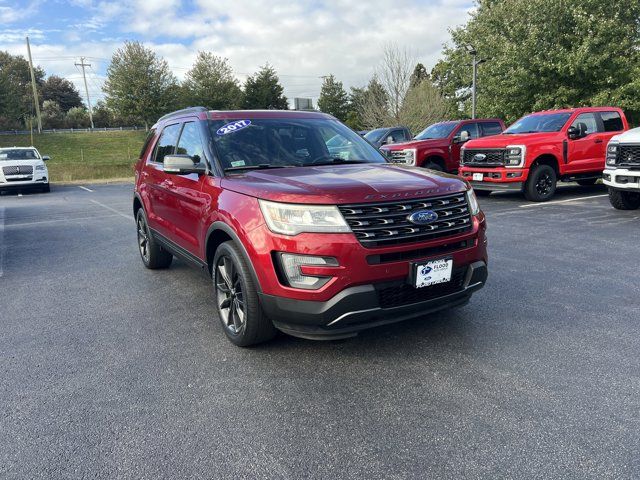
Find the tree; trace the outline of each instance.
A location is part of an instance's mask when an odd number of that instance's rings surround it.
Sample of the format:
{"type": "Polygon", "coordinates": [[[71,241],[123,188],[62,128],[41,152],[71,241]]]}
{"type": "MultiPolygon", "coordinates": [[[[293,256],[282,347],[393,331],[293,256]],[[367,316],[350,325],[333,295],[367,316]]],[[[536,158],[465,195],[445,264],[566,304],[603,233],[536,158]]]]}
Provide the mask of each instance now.
{"type": "Polygon", "coordinates": [[[375,73],[366,87],[356,100],[359,104],[356,106],[363,127],[371,129],[389,125],[395,122],[390,113],[389,104],[389,97],[384,87],[379,81],[375,73]]]}
{"type": "Polygon", "coordinates": [[[114,122],[115,118],[113,111],[109,109],[104,101],[98,101],[93,108],[93,118],[95,127],[98,128],[110,127],[115,126],[114,122]]]}
{"type": "Polygon", "coordinates": [[[324,78],[318,101],[318,106],[321,111],[332,115],[342,121],[346,121],[349,110],[349,97],[343,87],[343,83],[336,80],[332,74],[324,78]]]}
{"type": "Polygon", "coordinates": [[[479,116],[500,116],[509,122],[528,112],[551,108],[612,103],[624,106],[632,116],[640,116],[640,84],[638,80],[638,66],[640,62],[640,30],[637,25],[640,14],[640,2],[619,0],[604,3],[597,0],[585,0],[568,8],[565,0],[513,0],[505,3],[493,0],[480,0],[468,24],[452,31],[452,43],[444,48],[444,57],[432,70],[432,77],[453,110],[461,106],[467,114],[470,110],[469,99],[472,72],[467,46],[472,45],[486,62],[479,67],[477,108],[479,116]]]}
{"type": "Polygon", "coordinates": [[[227,59],[208,52],[199,52],[193,67],[187,73],[182,85],[183,91],[183,99],[187,105],[201,105],[211,109],[238,109],[242,104],[242,93],[239,84],[227,59]]]}
{"type": "Polygon", "coordinates": [[[106,95],[106,105],[120,117],[131,117],[144,123],[147,128],[161,116],[174,109],[177,103],[178,87],[177,79],[169,69],[167,62],[152,51],[146,48],[139,42],[125,42],[124,46],[116,51],[107,70],[107,77],[103,89],[106,95]]]}
{"type": "Polygon", "coordinates": [[[448,106],[446,102],[431,82],[423,80],[410,88],[405,97],[403,103],[400,113],[400,124],[407,126],[415,135],[429,125],[441,121],[447,117],[448,111],[448,106]]]}
{"type": "Polygon", "coordinates": [[[64,125],[64,115],[60,106],[58,103],[52,100],[46,100],[43,104],[41,110],[41,116],[43,128],[47,129],[51,129],[62,128],[64,125]]]}
{"type": "Polygon", "coordinates": [[[386,93],[392,123],[396,124],[400,123],[400,112],[406,95],[411,85],[413,57],[407,49],[402,49],[394,44],[389,44],[384,48],[382,61],[376,72],[380,84],[386,93]]]}
{"type": "Polygon", "coordinates": [[[417,63],[411,75],[410,82],[410,87],[415,87],[425,80],[430,80],[430,76],[425,66],[421,63],[417,63]]]}
{"type": "Polygon", "coordinates": [[[66,114],[65,119],[65,123],[68,128],[88,128],[90,125],[90,119],[87,110],[83,107],[72,107],[66,114]]]}
{"type": "Polygon", "coordinates": [[[251,109],[288,109],[288,103],[287,99],[283,94],[284,88],[280,85],[276,70],[268,64],[264,64],[258,72],[253,75],[248,77],[244,86],[244,108],[251,109]]]}
{"type": "MultiPolygon", "coordinates": [[[[21,128],[24,124],[24,119],[35,112],[31,83],[31,78],[28,63],[23,56],[12,55],[4,51],[0,51],[0,121],[4,128],[21,128]]],[[[36,65],[34,72],[37,88],[41,85],[45,74],[44,70],[36,65]]]]}
{"type": "Polygon", "coordinates": [[[73,83],[66,79],[55,75],[50,75],[43,83],[41,87],[41,102],[48,100],[54,101],[59,105],[63,112],[69,111],[72,107],[83,107],[83,103],[79,93],[73,83]]]}

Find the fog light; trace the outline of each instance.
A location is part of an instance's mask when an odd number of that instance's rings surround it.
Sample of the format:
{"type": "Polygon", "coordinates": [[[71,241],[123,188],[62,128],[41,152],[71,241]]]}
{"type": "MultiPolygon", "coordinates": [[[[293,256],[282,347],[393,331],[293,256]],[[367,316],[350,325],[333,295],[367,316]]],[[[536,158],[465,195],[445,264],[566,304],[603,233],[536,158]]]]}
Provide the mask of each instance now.
{"type": "Polygon", "coordinates": [[[325,257],[284,253],[280,253],[280,263],[282,268],[282,272],[288,285],[294,288],[317,290],[326,284],[332,277],[330,276],[316,276],[304,275],[301,270],[301,266],[319,266],[336,267],[339,265],[337,259],[333,257],[325,257]]]}

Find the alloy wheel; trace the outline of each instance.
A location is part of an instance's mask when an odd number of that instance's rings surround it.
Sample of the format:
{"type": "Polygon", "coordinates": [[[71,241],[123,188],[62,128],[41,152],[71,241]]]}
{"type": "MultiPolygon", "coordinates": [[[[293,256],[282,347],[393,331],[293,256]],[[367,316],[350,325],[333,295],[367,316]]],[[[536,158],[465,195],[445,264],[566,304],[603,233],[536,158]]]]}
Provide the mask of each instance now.
{"type": "Polygon", "coordinates": [[[242,288],[241,278],[234,263],[230,257],[224,255],[219,258],[216,266],[215,277],[216,295],[221,318],[225,327],[234,335],[241,333],[246,324],[246,316],[244,296],[242,288]]]}
{"type": "Polygon", "coordinates": [[[539,195],[544,197],[548,195],[551,191],[553,184],[553,182],[550,174],[544,172],[538,179],[536,186],[536,190],[539,195]]]}
{"type": "Polygon", "coordinates": [[[140,253],[144,260],[147,264],[150,260],[149,237],[149,231],[145,220],[143,216],[139,214],[137,222],[137,229],[138,241],[140,253]]]}

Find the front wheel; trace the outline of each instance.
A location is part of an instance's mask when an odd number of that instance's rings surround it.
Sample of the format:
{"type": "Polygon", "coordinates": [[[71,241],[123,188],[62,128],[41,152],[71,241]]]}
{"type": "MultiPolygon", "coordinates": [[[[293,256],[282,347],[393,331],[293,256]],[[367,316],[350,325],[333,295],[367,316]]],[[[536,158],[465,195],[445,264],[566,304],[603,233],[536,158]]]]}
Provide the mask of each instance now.
{"type": "Polygon", "coordinates": [[[212,271],[212,275],[215,291],[218,315],[226,335],[233,344],[243,347],[253,345],[269,340],[275,336],[276,330],[269,318],[265,315],[260,304],[255,284],[250,271],[239,249],[231,240],[220,245],[215,254],[212,271]]]}
{"type": "Polygon", "coordinates": [[[611,205],[615,208],[619,210],[634,210],[640,208],[640,192],[635,192],[623,191],[609,188],[609,198],[611,205]]]}
{"type": "Polygon", "coordinates": [[[481,197],[488,197],[491,193],[491,191],[489,190],[480,190],[474,189],[476,196],[481,197]]]}
{"type": "Polygon", "coordinates": [[[524,189],[525,198],[531,201],[540,202],[549,200],[555,193],[557,181],[557,176],[555,171],[550,165],[537,165],[530,173],[524,189]]]}
{"type": "Polygon", "coordinates": [[[444,170],[442,166],[434,162],[429,162],[422,167],[428,169],[429,169],[441,172],[445,171],[444,170]]]}

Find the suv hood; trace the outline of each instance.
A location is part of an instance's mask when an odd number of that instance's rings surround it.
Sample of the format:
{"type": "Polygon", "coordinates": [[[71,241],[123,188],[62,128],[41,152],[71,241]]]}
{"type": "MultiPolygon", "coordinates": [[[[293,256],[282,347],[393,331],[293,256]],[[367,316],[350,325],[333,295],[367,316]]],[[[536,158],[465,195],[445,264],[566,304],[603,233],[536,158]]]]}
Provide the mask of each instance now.
{"type": "Polygon", "coordinates": [[[502,134],[484,137],[476,139],[470,140],[464,144],[464,148],[503,148],[509,145],[526,145],[531,143],[548,141],[550,137],[555,137],[561,133],[559,132],[542,132],[540,133],[514,134],[502,134]]]}
{"type": "Polygon", "coordinates": [[[446,138],[441,139],[414,140],[411,141],[382,146],[381,149],[390,151],[394,151],[415,148],[421,148],[433,146],[448,145],[450,141],[446,138]]]}
{"type": "Polygon", "coordinates": [[[288,203],[319,204],[342,204],[391,201],[406,198],[425,198],[463,191],[467,189],[466,182],[455,176],[441,173],[436,174],[422,168],[379,164],[341,165],[255,170],[239,175],[224,177],[221,187],[247,195],[263,199],[288,203]]]}

